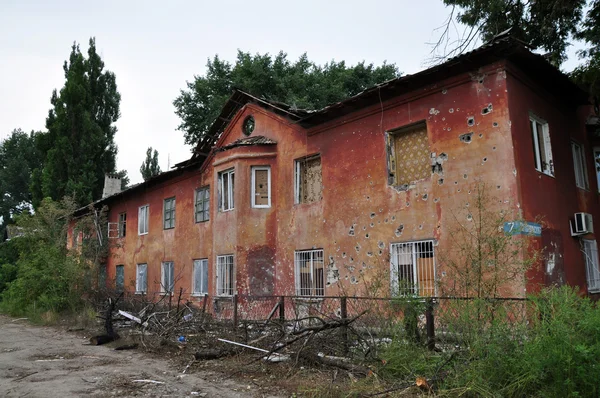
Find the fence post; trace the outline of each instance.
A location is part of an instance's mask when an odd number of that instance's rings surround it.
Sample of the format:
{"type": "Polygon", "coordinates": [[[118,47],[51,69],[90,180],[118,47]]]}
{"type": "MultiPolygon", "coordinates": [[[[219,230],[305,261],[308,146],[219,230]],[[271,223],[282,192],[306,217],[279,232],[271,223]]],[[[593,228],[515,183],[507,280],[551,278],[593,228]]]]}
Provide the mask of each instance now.
{"type": "Polygon", "coordinates": [[[237,330],[238,322],[238,295],[236,294],[234,294],[232,298],[233,304],[233,326],[234,330],[237,330]]]}
{"type": "Polygon", "coordinates": [[[435,329],[434,325],[433,304],[433,299],[429,298],[427,300],[425,315],[426,321],[427,345],[428,350],[435,350],[435,329]]]}
{"type": "Polygon", "coordinates": [[[342,327],[342,334],[343,352],[345,356],[349,350],[348,341],[348,328],[346,323],[347,321],[347,298],[347,296],[340,297],[340,311],[341,319],[344,324],[342,327]]]}
{"type": "Polygon", "coordinates": [[[285,322],[285,296],[280,296],[279,299],[279,318],[281,322],[285,322]]]}

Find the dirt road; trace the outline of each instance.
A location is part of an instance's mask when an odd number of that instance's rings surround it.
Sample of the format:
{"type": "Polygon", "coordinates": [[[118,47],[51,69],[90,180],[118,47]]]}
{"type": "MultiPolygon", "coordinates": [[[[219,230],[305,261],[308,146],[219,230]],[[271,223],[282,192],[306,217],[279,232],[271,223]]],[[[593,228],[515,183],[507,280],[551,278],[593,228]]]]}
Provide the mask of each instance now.
{"type": "Polygon", "coordinates": [[[182,374],[181,365],[176,365],[167,359],[161,360],[137,351],[115,351],[108,347],[84,345],[89,341],[83,337],[57,328],[32,326],[25,320],[16,320],[6,317],[0,316],[0,397],[80,397],[84,396],[107,397],[259,397],[263,395],[233,381],[225,379],[221,375],[210,373],[204,371],[182,374]]]}

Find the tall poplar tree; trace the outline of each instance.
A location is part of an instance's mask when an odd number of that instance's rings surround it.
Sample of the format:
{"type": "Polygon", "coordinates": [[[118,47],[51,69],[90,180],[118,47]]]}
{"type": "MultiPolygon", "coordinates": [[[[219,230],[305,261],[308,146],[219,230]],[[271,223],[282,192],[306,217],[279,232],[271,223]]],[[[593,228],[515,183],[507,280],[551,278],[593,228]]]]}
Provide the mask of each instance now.
{"type": "Polygon", "coordinates": [[[65,84],[59,92],[54,89],[51,99],[52,108],[49,112],[46,122],[47,132],[35,138],[44,161],[44,165],[33,173],[32,190],[34,205],[39,204],[42,198],[47,197],[57,200],[67,195],[73,197],[79,205],[84,205],[101,197],[105,173],[115,173],[117,148],[114,142],[114,137],[117,130],[114,124],[120,116],[119,109],[121,96],[117,90],[115,74],[104,69],[104,63],[96,51],[95,39],[91,37],[86,58],[82,53],[77,42],[73,44],[69,60],[64,62],[65,84]]]}
{"type": "Polygon", "coordinates": [[[158,153],[156,149],[152,154],[152,147],[148,147],[146,154],[146,159],[142,164],[140,168],[140,172],[144,180],[145,181],[161,173],[160,167],[158,163],[158,153]]]}

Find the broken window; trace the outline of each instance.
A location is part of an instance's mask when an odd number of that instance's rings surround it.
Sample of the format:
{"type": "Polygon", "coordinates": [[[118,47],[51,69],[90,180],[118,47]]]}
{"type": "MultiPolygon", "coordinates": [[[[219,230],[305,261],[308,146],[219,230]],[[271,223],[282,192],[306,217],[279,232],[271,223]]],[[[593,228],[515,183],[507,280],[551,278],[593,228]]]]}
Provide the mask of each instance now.
{"type": "Polygon", "coordinates": [[[138,214],[138,234],[141,235],[147,234],[149,229],[148,227],[149,225],[149,205],[146,205],[139,207],[138,214]]]}
{"type": "Polygon", "coordinates": [[[126,236],[126,222],[127,214],[124,212],[119,214],[118,229],[118,237],[121,238],[126,236]]]}
{"type": "Polygon", "coordinates": [[[195,205],[195,221],[196,223],[200,222],[209,221],[209,200],[210,190],[208,186],[206,187],[200,188],[196,190],[195,205]]]}
{"type": "Polygon", "coordinates": [[[143,263],[145,264],[137,264],[136,269],[136,292],[137,294],[146,293],[147,291],[147,264],[143,263]]]}
{"type": "Polygon", "coordinates": [[[173,293],[174,289],[174,263],[171,261],[167,262],[162,262],[161,271],[161,291],[167,293],[173,293]]]}
{"type": "Polygon", "coordinates": [[[117,265],[115,271],[115,290],[118,292],[122,292],[124,289],[124,265],[117,265]]]}
{"type": "Polygon", "coordinates": [[[217,296],[232,296],[234,293],[235,284],[234,271],[233,255],[224,255],[220,256],[217,256],[217,296]]]}
{"type": "Polygon", "coordinates": [[[229,169],[231,170],[224,171],[218,174],[219,186],[219,190],[220,200],[219,207],[222,212],[228,211],[234,209],[234,169],[229,169]]]}
{"type": "Polygon", "coordinates": [[[193,267],[193,285],[192,294],[195,295],[208,294],[208,259],[202,259],[200,260],[194,260],[193,267]]]}
{"type": "Polygon", "coordinates": [[[251,191],[252,207],[257,208],[267,208],[271,206],[271,176],[270,167],[266,166],[257,167],[252,167],[251,183],[252,185],[251,191]]]}
{"type": "Polygon", "coordinates": [[[436,281],[435,280],[435,262],[433,240],[404,243],[391,244],[391,285],[392,295],[397,296],[435,296],[436,281]]]}
{"type": "Polygon", "coordinates": [[[175,227],[175,206],[176,204],[175,197],[164,199],[163,213],[164,229],[171,229],[175,227]]]}
{"type": "Polygon", "coordinates": [[[321,158],[319,154],[301,159],[295,161],[295,203],[313,203],[322,199],[322,177],[321,158]]]}
{"type": "Polygon", "coordinates": [[[537,170],[551,176],[555,175],[554,174],[553,164],[548,124],[545,122],[533,116],[530,116],[530,128],[532,133],[535,167],[537,170]]]}
{"type": "Polygon", "coordinates": [[[583,189],[588,189],[589,187],[585,157],[584,153],[583,146],[573,141],[571,142],[576,182],[576,186],[583,189]]]}
{"type": "Polygon", "coordinates": [[[407,186],[414,182],[431,176],[431,168],[430,151],[426,123],[419,123],[419,124],[392,131],[386,134],[387,143],[386,147],[388,164],[388,181],[389,185],[398,186],[407,186]]]}
{"type": "Polygon", "coordinates": [[[295,251],[295,258],[296,286],[296,294],[303,296],[324,296],[324,269],[323,252],[322,248],[317,250],[313,250],[295,251]]]}

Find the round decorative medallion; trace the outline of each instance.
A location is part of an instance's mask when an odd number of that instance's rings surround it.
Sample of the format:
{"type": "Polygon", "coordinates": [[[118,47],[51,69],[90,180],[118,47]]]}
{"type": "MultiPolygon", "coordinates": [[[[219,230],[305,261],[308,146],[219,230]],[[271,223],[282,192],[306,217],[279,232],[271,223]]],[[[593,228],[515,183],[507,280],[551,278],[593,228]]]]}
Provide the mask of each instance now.
{"type": "Polygon", "coordinates": [[[255,126],[255,121],[254,116],[250,115],[245,118],[243,123],[242,128],[244,135],[249,136],[251,135],[254,130],[255,126]]]}

